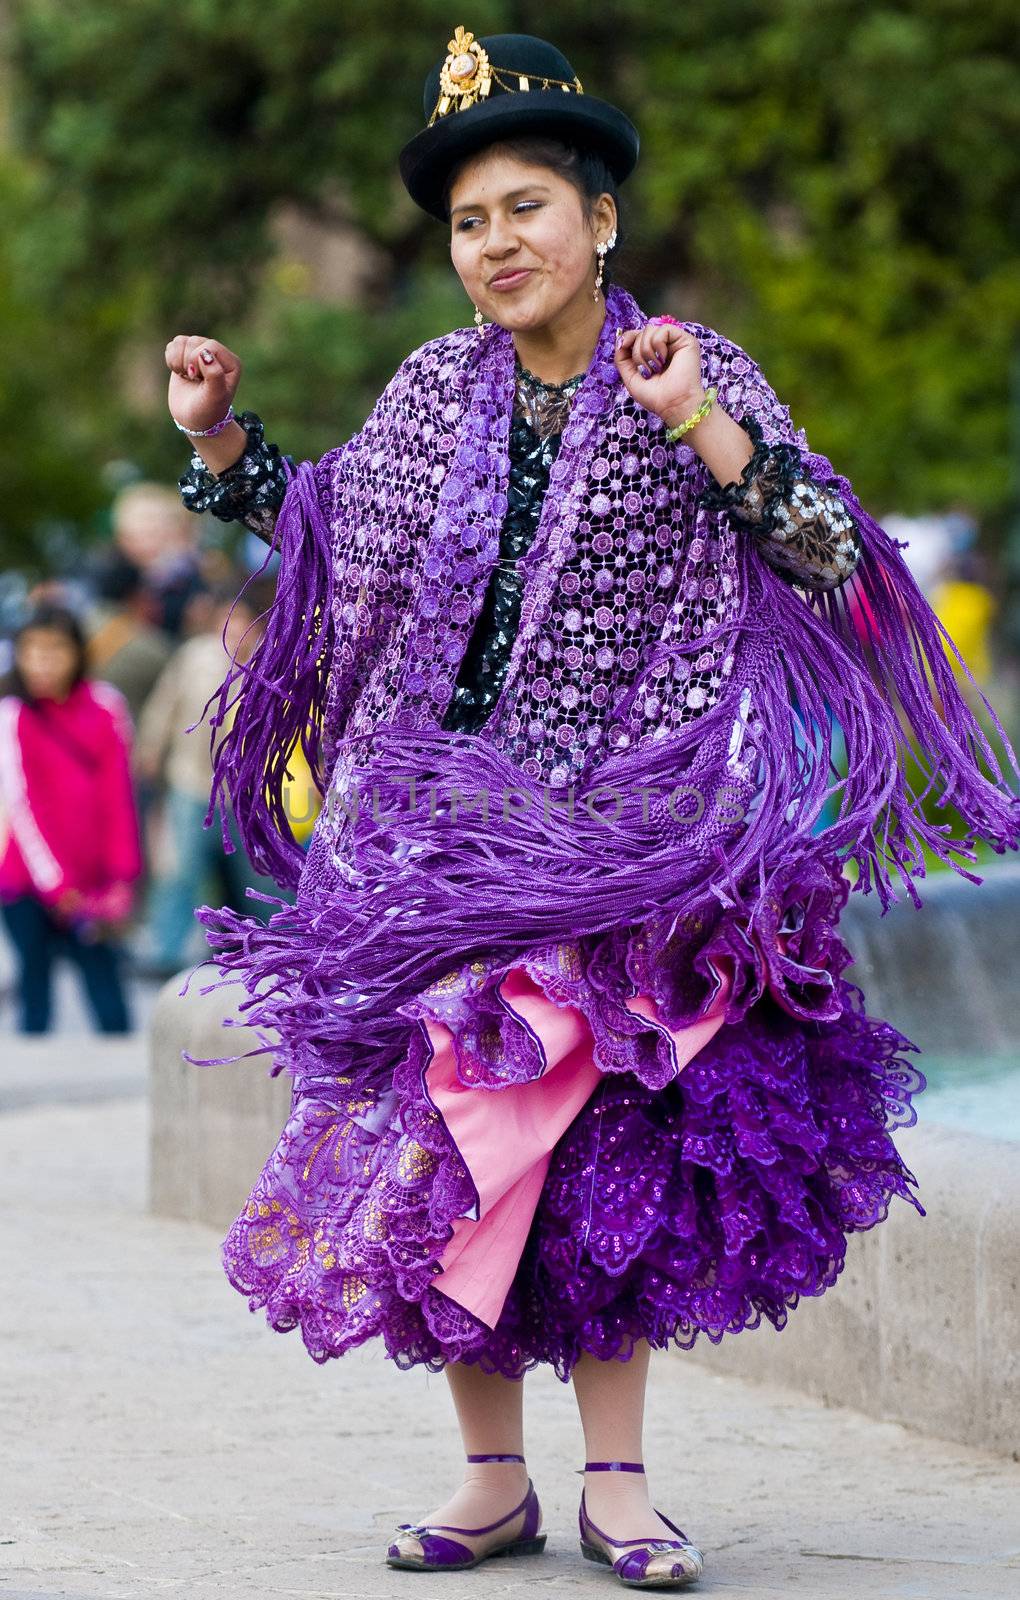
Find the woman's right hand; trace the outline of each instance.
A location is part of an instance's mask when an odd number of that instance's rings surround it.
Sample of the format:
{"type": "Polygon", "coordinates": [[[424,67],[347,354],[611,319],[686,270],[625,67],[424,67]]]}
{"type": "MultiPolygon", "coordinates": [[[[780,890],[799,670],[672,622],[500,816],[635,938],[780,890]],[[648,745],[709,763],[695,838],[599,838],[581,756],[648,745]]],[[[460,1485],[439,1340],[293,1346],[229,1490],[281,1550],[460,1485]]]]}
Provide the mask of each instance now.
{"type": "Polygon", "coordinates": [[[188,429],[198,431],[212,427],[226,415],[240,382],[242,367],[241,360],[222,343],[205,336],[177,334],[167,344],[165,350],[166,363],[170,371],[168,402],[171,417],[188,429]]]}

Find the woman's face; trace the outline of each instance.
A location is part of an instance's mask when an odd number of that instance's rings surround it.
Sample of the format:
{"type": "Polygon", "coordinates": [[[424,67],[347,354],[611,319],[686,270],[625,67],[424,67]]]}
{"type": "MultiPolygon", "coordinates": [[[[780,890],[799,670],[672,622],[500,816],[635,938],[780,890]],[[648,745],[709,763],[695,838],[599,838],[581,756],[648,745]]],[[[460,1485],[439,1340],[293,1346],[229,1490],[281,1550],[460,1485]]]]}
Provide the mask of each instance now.
{"type": "Polygon", "coordinates": [[[577,188],[545,166],[520,161],[491,146],[463,166],[454,181],[449,196],[452,262],[468,294],[486,317],[512,331],[536,330],[556,321],[569,306],[591,302],[597,266],[595,243],[608,239],[616,223],[615,205],[608,193],[598,197],[594,222],[586,220],[577,188]],[[492,280],[514,270],[523,273],[501,289],[492,280]]]}
{"type": "Polygon", "coordinates": [[[26,630],[18,640],[15,652],[16,664],[29,695],[33,698],[63,699],[67,696],[76,670],[78,657],[75,645],[61,630],[47,627],[34,627],[26,630]]]}
{"type": "Polygon", "coordinates": [[[122,496],[115,512],[115,542],[120,551],[145,572],[157,568],[168,560],[193,549],[198,530],[198,520],[167,491],[160,487],[150,491],[144,484],[127,490],[122,496]]]}

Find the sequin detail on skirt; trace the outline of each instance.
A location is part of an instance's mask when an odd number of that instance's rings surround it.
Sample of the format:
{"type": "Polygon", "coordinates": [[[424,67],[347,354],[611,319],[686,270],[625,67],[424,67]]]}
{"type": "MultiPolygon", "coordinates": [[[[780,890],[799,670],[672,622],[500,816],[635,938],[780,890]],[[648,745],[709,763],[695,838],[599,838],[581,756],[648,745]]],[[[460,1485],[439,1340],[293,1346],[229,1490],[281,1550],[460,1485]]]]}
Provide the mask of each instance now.
{"type": "Polygon", "coordinates": [[[354,1076],[295,1078],[291,1116],[248,1201],[222,1244],[229,1281],[282,1333],[299,1327],[308,1353],[320,1363],[378,1335],[397,1366],[439,1369],[449,1360],[466,1360],[512,1377],[545,1362],[565,1381],[582,1352],[626,1360],[637,1337],[689,1349],[701,1333],[713,1341],[766,1320],[781,1329],[802,1296],[820,1295],[843,1271],[848,1235],[884,1220],[894,1194],[924,1213],[890,1133],[917,1120],[912,1101],[925,1085],[924,1075],[903,1056],[916,1048],[889,1024],[866,1016],[860,990],[840,979],[844,1013],[837,1021],[806,1026],[765,999],[737,1024],[725,1026],[666,1088],[651,1090],[629,1073],[608,1073],[556,1144],[517,1273],[496,1326],[490,1329],[436,1289],[432,1281],[455,1218],[471,1211],[473,1186],[442,1121],[421,1088],[427,1048],[417,1028],[386,1086],[354,1076]]]}

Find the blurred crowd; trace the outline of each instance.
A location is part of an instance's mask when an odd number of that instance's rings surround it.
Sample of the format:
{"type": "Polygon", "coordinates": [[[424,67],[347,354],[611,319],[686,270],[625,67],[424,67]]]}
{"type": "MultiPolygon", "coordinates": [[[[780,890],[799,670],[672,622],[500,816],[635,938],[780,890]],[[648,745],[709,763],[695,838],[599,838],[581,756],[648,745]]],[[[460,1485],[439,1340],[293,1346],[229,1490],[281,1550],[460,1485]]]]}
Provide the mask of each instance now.
{"type": "MultiPolygon", "coordinates": [[[[194,911],[203,903],[224,904],[266,919],[277,906],[246,891],[284,898],[276,885],[254,874],[227,816],[232,852],[224,848],[219,815],[206,827],[212,772],[209,728],[202,713],[234,661],[245,663],[259,644],[262,615],[273,597],[273,563],[257,540],[242,546],[242,566],[235,566],[173,488],[140,481],[120,490],[113,507],[111,538],[74,572],[21,594],[0,647],[0,906],[16,972],[6,1019],[24,1032],[44,1033],[52,1026],[54,966],[65,959],[75,966],[96,1028],[113,1033],[131,1029],[125,973],[163,980],[202,959],[207,950],[194,911]]],[[[905,543],[907,560],[982,688],[994,672],[992,633],[996,610],[995,585],[978,551],[976,524],[961,510],[937,518],[886,517],[886,529],[905,543]]],[[[319,798],[299,751],[293,751],[288,809],[294,835],[307,845],[319,798]]],[[[968,697],[976,693],[951,656],[968,697]]],[[[838,765],[839,729],[833,729],[833,752],[838,765]]]]}
{"type": "MultiPolygon", "coordinates": [[[[275,884],[252,871],[229,816],[225,820],[234,851],[224,849],[219,811],[206,827],[212,775],[210,729],[203,711],[235,661],[245,663],[257,646],[274,585],[264,546],[258,544],[249,567],[236,566],[205,533],[205,520],[185,510],[176,488],[140,481],[121,489],[112,508],[112,536],[74,571],[8,598],[0,656],[0,906],[14,972],[2,1025],[41,1034],[52,1028],[55,968],[71,962],[96,1029],[124,1033],[132,1028],[129,975],[163,981],[208,954],[194,911],[201,904],[227,905],[265,919],[278,907],[247,894],[248,889],[286,899],[275,884]]],[[[300,751],[293,753],[289,807],[295,837],[307,844],[319,800],[300,751]]]]}

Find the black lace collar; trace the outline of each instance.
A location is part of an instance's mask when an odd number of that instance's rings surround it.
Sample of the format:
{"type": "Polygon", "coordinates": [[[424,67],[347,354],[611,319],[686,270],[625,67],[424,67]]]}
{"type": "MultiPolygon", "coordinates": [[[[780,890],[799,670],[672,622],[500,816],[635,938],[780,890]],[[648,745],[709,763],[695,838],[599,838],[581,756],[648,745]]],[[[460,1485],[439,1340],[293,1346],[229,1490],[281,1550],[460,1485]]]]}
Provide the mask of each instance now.
{"type": "Polygon", "coordinates": [[[569,415],[571,399],[587,374],[580,373],[558,384],[543,381],[523,365],[515,351],[516,390],[514,414],[523,417],[538,437],[543,439],[561,431],[569,415]]]}

